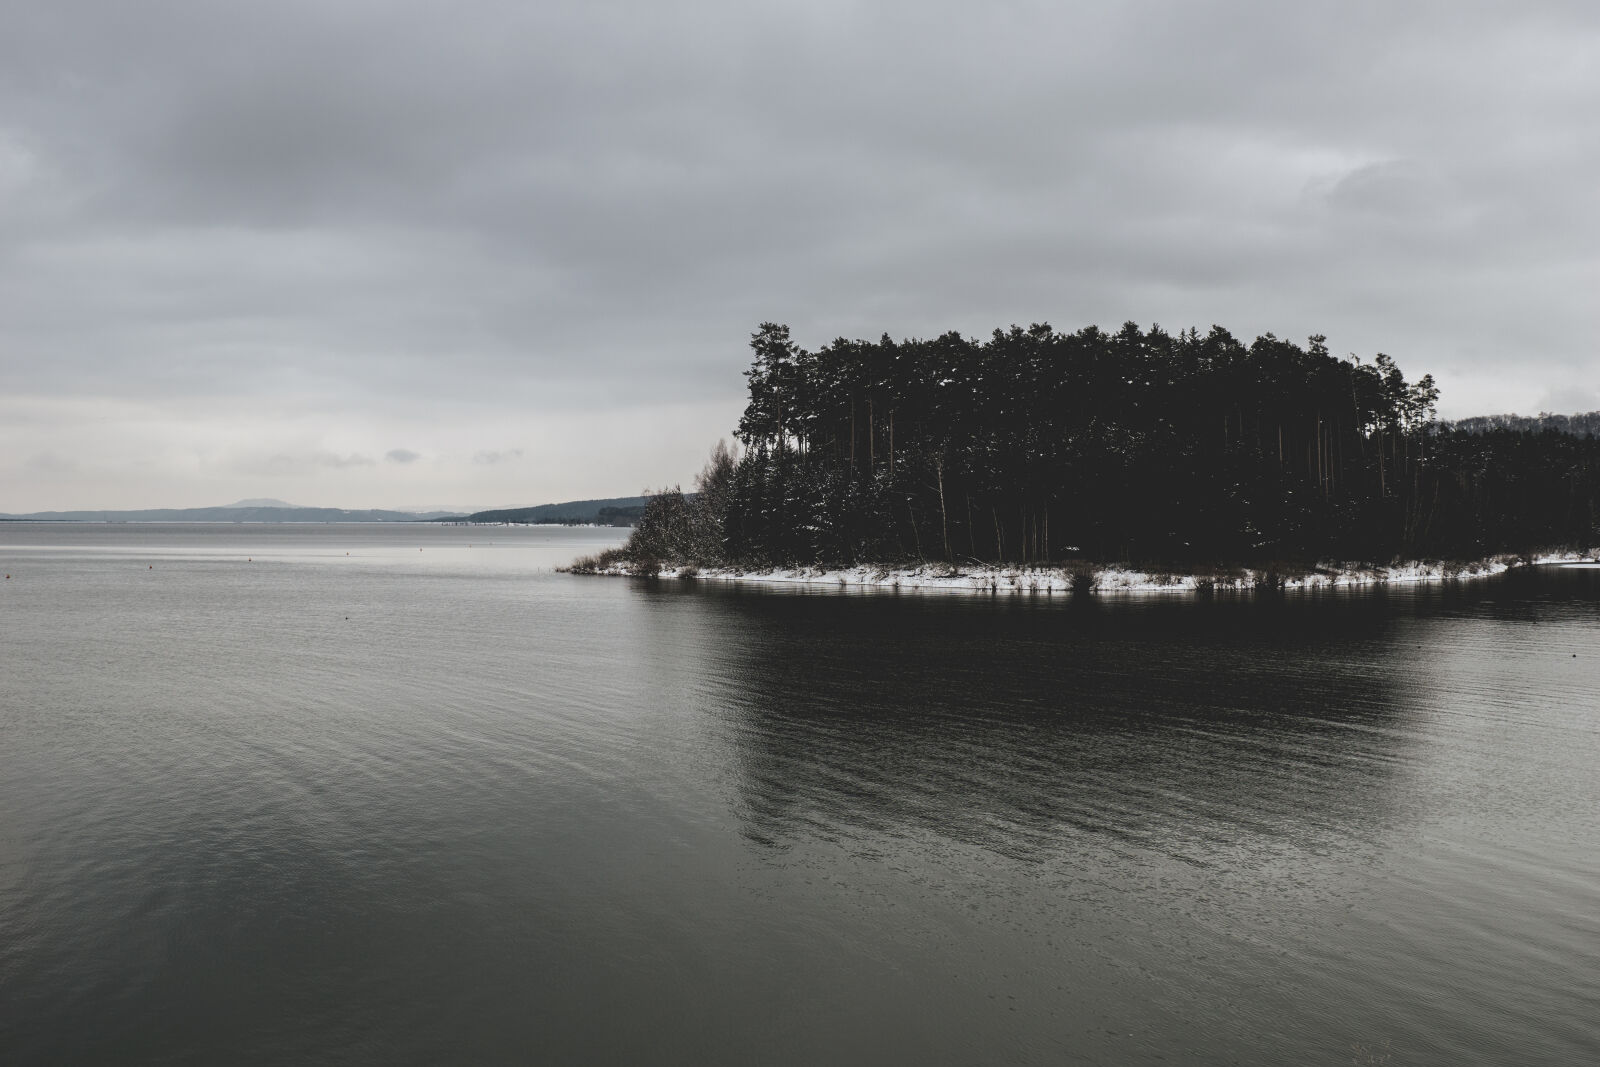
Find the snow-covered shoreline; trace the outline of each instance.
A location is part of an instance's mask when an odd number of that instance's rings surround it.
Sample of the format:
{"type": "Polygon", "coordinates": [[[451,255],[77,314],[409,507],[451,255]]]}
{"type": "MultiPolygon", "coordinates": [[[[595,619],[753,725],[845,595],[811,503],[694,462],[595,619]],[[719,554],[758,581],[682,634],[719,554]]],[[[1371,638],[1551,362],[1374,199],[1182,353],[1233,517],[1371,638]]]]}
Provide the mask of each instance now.
{"type": "MultiPolygon", "coordinates": [[[[1414,562],[1384,567],[1364,567],[1328,564],[1306,573],[1241,568],[1205,573],[1157,572],[1106,565],[1036,568],[975,565],[953,569],[942,564],[895,568],[862,566],[847,568],[781,568],[763,571],[732,568],[661,567],[658,578],[792,586],[799,585],[839,589],[940,591],[970,593],[1177,593],[1213,590],[1247,590],[1265,587],[1291,590],[1351,588],[1385,584],[1413,584],[1494,576],[1517,566],[1593,562],[1592,556],[1564,551],[1527,557],[1504,555],[1473,562],[1414,562]]],[[[639,576],[626,565],[614,565],[579,573],[619,576],[639,576]]]]}

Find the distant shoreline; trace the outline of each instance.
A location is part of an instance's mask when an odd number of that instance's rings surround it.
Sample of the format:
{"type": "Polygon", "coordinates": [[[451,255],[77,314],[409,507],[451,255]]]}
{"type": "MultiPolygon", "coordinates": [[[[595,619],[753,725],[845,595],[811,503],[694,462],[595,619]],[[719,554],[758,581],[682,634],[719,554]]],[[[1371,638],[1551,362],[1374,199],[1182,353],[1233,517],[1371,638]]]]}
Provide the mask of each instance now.
{"type": "MultiPolygon", "coordinates": [[[[962,568],[926,564],[912,567],[780,568],[765,570],[728,567],[708,568],[662,566],[653,578],[860,590],[909,590],[974,594],[1193,593],[1270,589],[1299,590],[1358,588],[1392,584],[1408,585],[1497,576],[1517,567],[1596,562],[1595,557],[1572,551],[1529,556],[1503,555],[1472,562],[1413,562],[1384,567],[1321,565],[1309,571],[1282,572],[1265,568],[1223,568],[1193,573],[1143,570],[1112,565],[1079,564],[1063,567],[1025,567],[978,565],[962,568]]],[[[649,578],[624,564],[591,569],[574,566],[562,568],[570,573],[649,578]]]]}
{"type": "Polygon", "coordinates": [[[329,526],[334,525],[372,527],[385,526],[429,525],[455,527],[465,526],[482,527],[624,529],[628,528],[593,522],[566,523],[548,522],[476,522],[447,519],[321,519],[299,520],[271,519],[47,519],[0,516],[0,523],[36,524],[58,526],[140,526],[144,525],[233,526],[247,525],[254,526],[329,526]]]}
{"type": "Polygon", "coordinates": [[[0,517],[0,522],[82,526],[131,525],[202,525],[206,526],[235,525],[341,525],[364,526],[443,525],[464,525],[446,520],[431,519],[381,520],[347,519],[283,520],[279,519],[58,519],[0,517]]]}
{"type": "Polygon", "coordinates": [[[347,508],[296,505],[269,499],[244,500],[230,505],[184,508],[104,509],[47,510],[22,513],[0,513],[0,521],[106,523],[282,523],[303,524],[338,523],[379,523],[512,524],[551,525],[593,523],[603,525],[627,525],[641,513],[645,497],[620,497],[561,502],[518,508],[486,510],[347,508]]]}

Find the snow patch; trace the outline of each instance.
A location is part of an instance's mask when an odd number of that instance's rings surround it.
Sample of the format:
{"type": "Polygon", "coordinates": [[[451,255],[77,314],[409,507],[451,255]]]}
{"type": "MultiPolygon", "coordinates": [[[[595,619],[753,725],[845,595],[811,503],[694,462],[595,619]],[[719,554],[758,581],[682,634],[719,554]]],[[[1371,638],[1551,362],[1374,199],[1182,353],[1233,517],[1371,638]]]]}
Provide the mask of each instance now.
{"type": "MultiPolygon", "coordinates": [[[[1386,584],[1414,584],[1500,575],[1515,566],[1557,564],[1600,567],[1600,562],[1579,554],[1561,553],[1523,557],[1506,555],[1469,563],[1409,562],[1383,567],[1361,567],[1338,564],[1321,565],[1307,573],[1280,573],[1272,570],[1238,569],[1208,573],[1154,572],[1113,566],[1025,567],[977,566],[959,568],[937,565],[892,568],[865,566],[842,568],[803,567],[748,570],[737,568],[662,567],[658,577],[778,585],[797,585],[854,589],[941,591],[973,593],[1160,593],[1277,588],[1289,590],[1349,588],[1386,584]]],[[[628,576],[625,566],[613,566],[593,573],[628,576]]]]}

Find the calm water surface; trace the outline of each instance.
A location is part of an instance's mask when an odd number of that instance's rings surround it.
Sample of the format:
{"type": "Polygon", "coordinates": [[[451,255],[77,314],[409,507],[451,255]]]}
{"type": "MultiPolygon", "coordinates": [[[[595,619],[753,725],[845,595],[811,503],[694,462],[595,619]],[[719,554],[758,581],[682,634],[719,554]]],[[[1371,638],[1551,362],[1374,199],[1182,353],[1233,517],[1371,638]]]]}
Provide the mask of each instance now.
{"type": "Polygon", "coordinates": [[[1561,569],[1457,586],[1279,597],[1045,599],[775,592],[565,576],[549,568],[612,541],[603,530],[342,526],[70,526],[0,523],[0,745],[0,1061],[190,1063],[1226,1063],[1569,1064],[1600,1062],[1600,570],[1561,569]]]}

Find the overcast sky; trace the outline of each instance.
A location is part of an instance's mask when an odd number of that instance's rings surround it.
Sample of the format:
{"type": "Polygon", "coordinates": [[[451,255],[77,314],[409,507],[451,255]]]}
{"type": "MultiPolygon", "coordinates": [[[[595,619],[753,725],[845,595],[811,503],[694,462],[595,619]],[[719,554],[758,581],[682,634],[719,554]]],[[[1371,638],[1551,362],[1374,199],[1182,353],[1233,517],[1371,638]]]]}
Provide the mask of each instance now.
{"type": "Polygon", "coordinates": [[[1224,325],[1240,336],[1327,334],[1334,353],[1391,353],[1410,376],[1436,375],[1443,415],[1600,409],[1600,3],[1584,2],[1005,2],[482,2],[0,0],[0,510],[211,505],[261,495],[331,506],[504,505],[623,494],[691,476],[740,411],[748,336],[762,320],[785,321],[808,348],[840,336],[981,334],[1006,323],[1224,325]]]}

